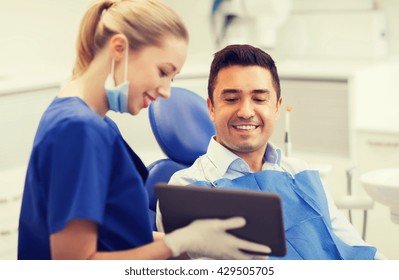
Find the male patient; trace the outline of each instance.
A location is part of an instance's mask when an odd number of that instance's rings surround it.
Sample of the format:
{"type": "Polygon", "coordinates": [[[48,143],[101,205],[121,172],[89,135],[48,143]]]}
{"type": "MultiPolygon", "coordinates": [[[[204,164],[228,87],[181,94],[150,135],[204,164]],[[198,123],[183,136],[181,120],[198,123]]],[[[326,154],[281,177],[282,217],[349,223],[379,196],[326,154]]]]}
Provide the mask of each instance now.
{"type": "MultiPolygon", "coordinates": [[[[376,249],[366,244],[342,213],[338,211],[332,200],[325,191],[317,171],[308,170],[305,163],[297,159],[282,156],[280,149],[268,142],[273,132],[274,125],[279,116],[281,103],[279,76],[273,59],[262,50],[248,45],[230,45],[216,53],[211,66],[208,84],[208,96],[207,103],[211,119],[216,126],[216,134],[210,141],[206,154],[197,159],[191,167],[175,173],[168,183],[180,185],[200,185],[209,187],[258,190],[278,193],[282,198],[284,220],[287,243],[287,256],[278,259],[377,259],[384,257],[376,253],[376,249]]],[[[161,215],[157,215],[158,228],[161,228],[161,215]]]]}

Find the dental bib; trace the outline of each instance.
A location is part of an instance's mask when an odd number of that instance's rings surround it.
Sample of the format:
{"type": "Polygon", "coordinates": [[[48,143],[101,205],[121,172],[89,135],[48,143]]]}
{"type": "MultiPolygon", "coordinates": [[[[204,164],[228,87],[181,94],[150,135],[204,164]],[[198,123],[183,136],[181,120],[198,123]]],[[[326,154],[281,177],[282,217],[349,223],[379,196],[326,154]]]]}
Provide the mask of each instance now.
{"type": "Polygon", "coordinates": [[[333,260],[342,259],[349,260],[374,259],[376,248],[369,246],[352,246],[348,245],[335,235],[332,229],[327,202],[322,184],[317,171],[303,171],[296,174],[294,176],[286,172],[271,170],[259,171],[261,172],[251,173],[246,175],[232,180],[224,178],[212,182],[202,181],[197,182],[191,185],[208,187],[217,186],[215,187],[230,189],[243,189],[272,192],[280,195],[282,200],[284,224],[287,244],[287,254],[283,257],[270,257],[270,259],[275,259],[298,260],[302,259],[325,260],[333,260]]]}

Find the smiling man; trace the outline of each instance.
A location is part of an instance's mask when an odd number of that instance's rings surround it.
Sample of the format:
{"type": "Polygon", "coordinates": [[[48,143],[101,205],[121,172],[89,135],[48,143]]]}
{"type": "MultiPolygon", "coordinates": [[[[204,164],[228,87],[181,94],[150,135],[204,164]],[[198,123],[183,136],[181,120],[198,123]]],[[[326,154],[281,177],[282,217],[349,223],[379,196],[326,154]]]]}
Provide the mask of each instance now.
{"type": "MultiPolygon", "coordinates": [[[[210,141],[206,154],[198,158],[191,167],[177,172],[171,177],[170,184],[191,185],[200,185],[208,187],[255,190],[278,193],[282,199],[284,223],[287,242],[287,254],[283,259],[376,259],[385,258],[376,252],[376,248],[367,245],[342,213],[338,211],[333,201],[324,187],[317,171],[308,169],[306,163],[298,159],[282,156],[281,150],[269,142],[275,123],[278,119],[282,101],[279,78],[274,61],[269,55],[260,49],[247,45],[230,45],[216,53],[211,66],[208,84],[208,98],[207,102],[210,116],[216,127],[216,134],[210,141]]],[[[160,212],[158,213],[157,227],[162,228],[160,212]]]]}
{"type": "Polygon", "coordinates": [[[282,100],[276,92],[273,85],[273,79],[270,71],[266,68],[259,66],[232,65],[221,69],[213,81],[211,87],[212,93],[212,99],[207,99],[210,116],[216,127],[216,141],[238,156],[246,162],[252,171],[262,171],[263,155],[273,130],[274,124],[278,118],[280,105],[282,100]]]}

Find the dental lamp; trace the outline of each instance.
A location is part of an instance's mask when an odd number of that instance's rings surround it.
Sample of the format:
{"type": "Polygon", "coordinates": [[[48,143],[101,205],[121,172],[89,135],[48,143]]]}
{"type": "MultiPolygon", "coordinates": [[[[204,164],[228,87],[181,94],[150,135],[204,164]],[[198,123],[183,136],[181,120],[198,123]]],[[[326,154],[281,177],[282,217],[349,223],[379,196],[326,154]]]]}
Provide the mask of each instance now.
{"type": "Polygon", "coordinates": [[[273,49],[276,44],[277,33],[279,28],[285,21],[290,14],[291,4],[291,0],[214,0],[212,8],[212,20],[216,43],[220,46],[236,43],[249,43],[265,49],[273,49]]]}

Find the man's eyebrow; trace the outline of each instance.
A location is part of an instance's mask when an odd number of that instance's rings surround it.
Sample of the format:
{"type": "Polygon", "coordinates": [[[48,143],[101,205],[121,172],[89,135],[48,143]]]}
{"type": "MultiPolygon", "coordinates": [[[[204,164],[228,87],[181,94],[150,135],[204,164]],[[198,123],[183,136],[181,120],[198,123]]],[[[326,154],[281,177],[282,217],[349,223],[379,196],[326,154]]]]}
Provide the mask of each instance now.
{"type": "Polygon", "coordinates": [[[255,93],[255,94],[259,93],[263,93],[270,94],[270,90],[266,89],[255,89],[251,91],[251,93],[255,93]]]}
{"type": "Polygon", "coordinates": [[[228,89],[223,89],[221,93],[222,94],[237,93],[242,93],[242,90],[231,88],[226,88],[228,89]]]}
{"type": "MultiPolygon", "coordinates": [[[[221,94],[238,93],[242,93],[243,91],[239,89],[231,88],[227,88],[222,90],[221,94]]],[[[262,88],[258,89],[251,90],[252,95],[253,94],[262,94],[260,93],[270,94],[270,90],[262,88]]]]}

